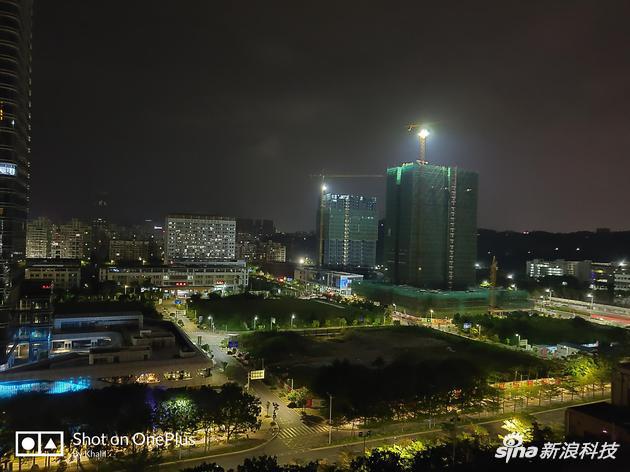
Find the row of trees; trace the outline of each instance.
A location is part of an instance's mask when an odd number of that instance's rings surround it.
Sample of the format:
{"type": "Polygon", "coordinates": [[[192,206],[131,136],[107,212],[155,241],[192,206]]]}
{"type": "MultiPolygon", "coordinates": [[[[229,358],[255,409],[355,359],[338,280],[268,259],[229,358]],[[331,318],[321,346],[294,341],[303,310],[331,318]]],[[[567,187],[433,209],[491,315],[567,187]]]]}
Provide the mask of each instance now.
{"type": "MultiPolygon", "coordinates": [[[[333,464],[313,462],[285,465],[279,464],[276,457],[264,456],[249,458],[235,468],[235,472],[406,472],[449,469],[458,470],[494,470],[505,468],[505,462],[499,462],[494,456],[497,445],[491,442],[487,431],[480,427],[471,427],[468,432],[458,432],[454,429],[449,429],[445,423],[443,436],[432,442],[414,441],[400,441],[394,445],[375,448],[362,455],[354,456],[347,452],[342,454],[338,463],[333,464]]],[[[536,423],[526,422],[529,435],[528,443],[539,446],[552,439],[552,432],[547,429],[540,429],[536,423]]],[[[196,467],[180,469],[180,472],[225,472],[224,468],[215,463],[205,463],[196,467]]],[[[530,468],[533,462],[529,461],[519,463],[530,468]]],[[[526,423],[519,421],[520,426],[526,423]]],[[[517,465],[509,464],[513,468],[517,465]]]]}
{"type": "Polygon", "coordinates": [[[460,359],[448,359],[417,362],[413,359],[400,359],[388,364],[379,359],[371,366],[353,364],[345,359],[317,369],[311,387],[315,394],[326,399],[331,392],[334,396],[333,408],[335,415],[350,421],[359,420],[363,422],[378,421],[433,418],[454,410],[471,413],[482,411],[505,411],[506,403],[515,409],[528,406],[531,402],[541,404],[561,400],[571,400],[575,397],[595,396],[596,392],[603,393],[605,385],[610,382],[612,368],[610,363],[602,358],[578,355],[565,360],[560,369],[546,373],[555,379],[549,382],[519,382],[506,384],[506,388],[499,388],[497,380],[476,363],[460,359]]]}

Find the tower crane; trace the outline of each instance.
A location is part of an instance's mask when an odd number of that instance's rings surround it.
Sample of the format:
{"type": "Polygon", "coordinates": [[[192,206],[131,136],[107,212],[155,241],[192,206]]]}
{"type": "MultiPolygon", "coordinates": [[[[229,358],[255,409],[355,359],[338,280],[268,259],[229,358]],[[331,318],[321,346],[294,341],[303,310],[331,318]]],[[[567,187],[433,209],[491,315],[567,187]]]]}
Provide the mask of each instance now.
{"type": "Polygon", "coordinates": [[[326,174],[322,173],[320,174],[311,174],[310,178],[321,178],[321,188],[319,200],[318,243],[318,266],[322,268],[324,260],[324,249],[323,226],[324,222],[323,218],[324,202],[323,196],[327,190],[326,181],[327,178],[382,178],[385,176],[381,174],[326,174]]]}
{"type": "Polygon", "coordinates": [[[427,164],[428,162],[426,159],[426,147],[427,139],[430,133],[426,128],[421,125],[417,124],[408,124],[407,129],[410,133],[417,129],[418,131],[417,135],[419,139],[420,148],[419,149],[419,155],[418,162],[421,164],[427,164]]]}

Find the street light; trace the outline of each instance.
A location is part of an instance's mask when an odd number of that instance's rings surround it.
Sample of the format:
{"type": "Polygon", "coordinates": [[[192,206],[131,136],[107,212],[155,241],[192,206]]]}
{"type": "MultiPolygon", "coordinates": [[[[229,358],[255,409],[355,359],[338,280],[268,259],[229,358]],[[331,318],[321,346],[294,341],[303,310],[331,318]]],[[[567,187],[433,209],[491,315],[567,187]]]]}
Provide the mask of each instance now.
{"type": "Polygon", "coordinates": [[[290,323],[291,328],[293,328],[295,317],[296,319],[296,315],[292,313],[290,323]]]}
{"type": "Polygon", "coordinates": [[[592,312],[594,308],[594,295],[593,293],[589,293],[588,292],[587,297],[590,298],[590,311],[592,312]]]}
{"type": "Polygon", "coordinates": [[[329,396],[329,437],[328,444],[330,445],[332,441],[332,403],[333,397],[330,393],[329,396]]]}
{"type": "Polygon", "coordinates": [[[434,310],[432,309],[428,310],[430,311],[430,323],[432,326],[433,322],[433,316],[434,310]]]}
{"type": "Polygon", "coordinates": [[[257,314],[255,317],[254,315],[253,323],[253,327],[255,331],[256,329],[256,323],[258,319],[258,318],[257,314]]]}

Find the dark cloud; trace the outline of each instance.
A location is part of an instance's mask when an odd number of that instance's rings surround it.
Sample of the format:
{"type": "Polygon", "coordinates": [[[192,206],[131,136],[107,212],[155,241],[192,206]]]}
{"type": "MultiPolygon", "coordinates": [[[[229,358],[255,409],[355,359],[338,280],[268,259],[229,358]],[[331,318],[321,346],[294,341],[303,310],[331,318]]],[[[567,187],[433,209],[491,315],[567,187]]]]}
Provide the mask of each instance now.
{"type": "MultiPolygon", "coordinates": [[[[334,173],[381,173],[388,166],[416,157],[416,143],[404,128],[408,122],[422,120],[433,123],[428,155],[431,162],[458,165],[480,171],[479,225],[494,228],[568,230],[601,226],[627,229],[622,206],[630,197],[625,177],[628,173],[630,56],[627,2],[558,1],[400,2],[299,2],[115,1],[48,0],[36,3],[34,28],[32,213],[63,217],[91,215],[91,202],[98,191],[109,192],[113,218],[131,221],[179,210],[274,218],[281,229],[313,229],[318,182],[308,176],[323,170],[334,173]]],[[[384,196],[384,183],[375,180],[331,181],[332,189],[384,196]]]]}

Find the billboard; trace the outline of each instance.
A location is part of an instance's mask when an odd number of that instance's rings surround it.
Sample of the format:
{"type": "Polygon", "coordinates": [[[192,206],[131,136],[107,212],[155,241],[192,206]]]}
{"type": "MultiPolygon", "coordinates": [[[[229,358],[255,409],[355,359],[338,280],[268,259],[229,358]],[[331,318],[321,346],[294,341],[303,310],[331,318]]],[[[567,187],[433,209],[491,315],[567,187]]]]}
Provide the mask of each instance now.
{"type": "Polygon", "coordinates": [[[0,175],[16,176],[17,168],[16,164],[5,162],[0,162],[0,175]]]}

